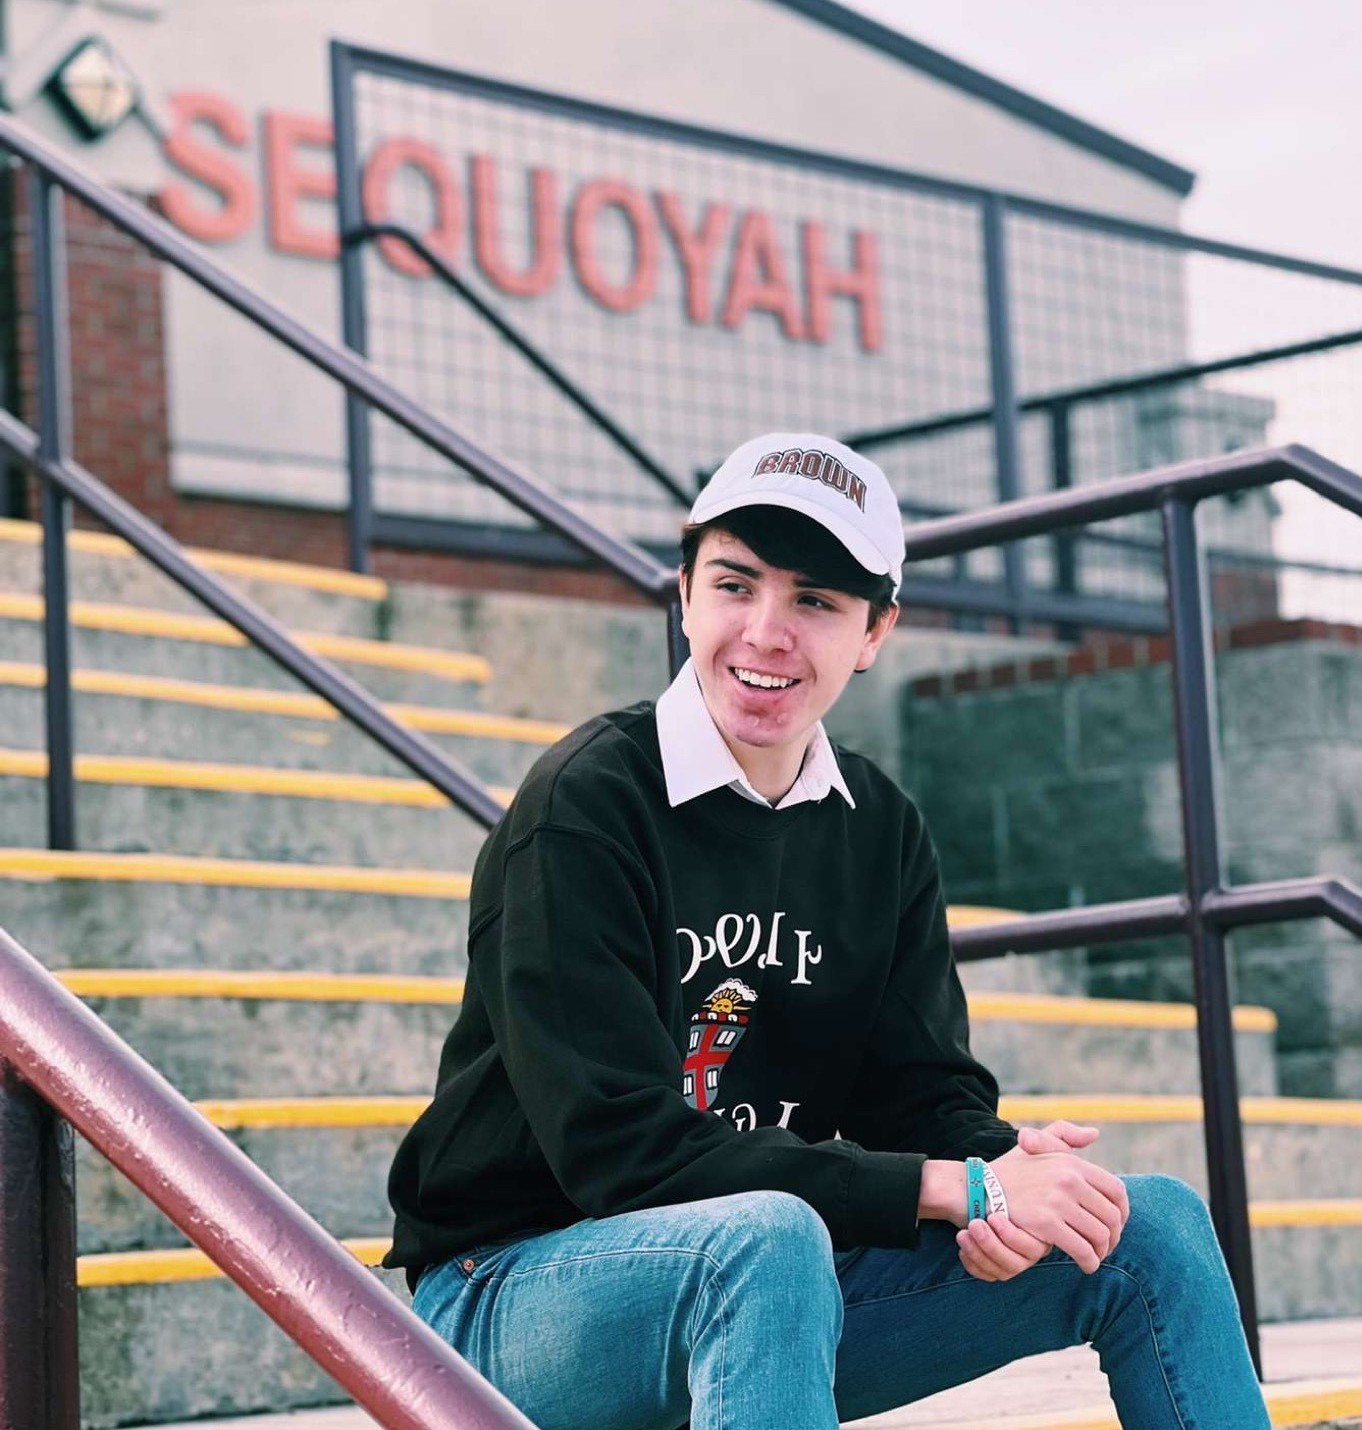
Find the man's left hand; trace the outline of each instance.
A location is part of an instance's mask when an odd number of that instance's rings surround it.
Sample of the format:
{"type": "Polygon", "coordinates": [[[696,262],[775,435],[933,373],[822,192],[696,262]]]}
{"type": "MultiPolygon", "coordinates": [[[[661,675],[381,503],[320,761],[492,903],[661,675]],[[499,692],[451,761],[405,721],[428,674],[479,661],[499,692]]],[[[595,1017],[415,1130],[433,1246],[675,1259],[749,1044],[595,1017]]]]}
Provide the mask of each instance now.
{"type": "Polygon", "coordinates": [[[956,1234],[961,1263],[972,1276],[983,1281],[996,1282],[1008,1280],[1032,1266],[1052,1249],[1050,1245],[1016,1226],[1002,1213],[994,1213],[987,1220],[976,1219],[956,1234]]]}

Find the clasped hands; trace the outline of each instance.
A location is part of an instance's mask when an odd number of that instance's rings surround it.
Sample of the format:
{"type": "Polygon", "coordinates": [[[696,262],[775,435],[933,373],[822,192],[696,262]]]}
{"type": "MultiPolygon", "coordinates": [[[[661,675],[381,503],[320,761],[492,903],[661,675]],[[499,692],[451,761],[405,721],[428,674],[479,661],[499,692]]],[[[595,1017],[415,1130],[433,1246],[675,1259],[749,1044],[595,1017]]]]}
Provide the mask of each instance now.
{"type": "Polygon", "coordinates": [[[1032,1266],[1055,1247],[1067,1253],[1085,1273],[1092,1273],[1117,1244],[1130,1211],[1125,1186],[1118,1177],[1074,1154],[1099,1137],[1099,1129],[1058,1120],[1041,1129],[1021,1128],[1017,1147],[991,1162],[1007,1196],[1009,1212],[975,1220],[957,1232],[960,1260],[969,1274],[983,1281],[1006,1281],[1032,1266]]]}

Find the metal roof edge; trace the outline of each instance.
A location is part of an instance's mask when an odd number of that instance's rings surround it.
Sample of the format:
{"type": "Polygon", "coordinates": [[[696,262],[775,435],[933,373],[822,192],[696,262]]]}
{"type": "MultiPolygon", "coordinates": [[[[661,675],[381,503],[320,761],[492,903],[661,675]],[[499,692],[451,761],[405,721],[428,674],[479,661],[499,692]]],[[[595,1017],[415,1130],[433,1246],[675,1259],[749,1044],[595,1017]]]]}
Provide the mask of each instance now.
{"type": "Polygon", "coordinates": [[[1184,197],[1191,193],[1197,174],[957,60],[834,0],[771,0],[777,4],[882,51],[919,70],[978,97],[1073,144],[1137,172],[1184,197]]]}

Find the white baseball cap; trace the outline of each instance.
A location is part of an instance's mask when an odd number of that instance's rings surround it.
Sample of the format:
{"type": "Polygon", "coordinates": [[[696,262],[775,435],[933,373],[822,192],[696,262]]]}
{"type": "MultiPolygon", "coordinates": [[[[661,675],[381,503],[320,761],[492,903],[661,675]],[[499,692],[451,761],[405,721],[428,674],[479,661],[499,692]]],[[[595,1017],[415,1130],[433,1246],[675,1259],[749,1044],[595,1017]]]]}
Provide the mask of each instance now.
{"type": "Polygon", "coordinates": [[[742,444],[724,461],[704,487],[690,511],[690,522],[699,524],[746,506],[767,505],[782,507],[814,519],[838,539],[859,564],[872,574],[892,576],[895,592],[901,582],[905,548],[902,516],[897,500],[881,468],[837,440],[814,433],[778,432],[759,436],[742,444]]]}

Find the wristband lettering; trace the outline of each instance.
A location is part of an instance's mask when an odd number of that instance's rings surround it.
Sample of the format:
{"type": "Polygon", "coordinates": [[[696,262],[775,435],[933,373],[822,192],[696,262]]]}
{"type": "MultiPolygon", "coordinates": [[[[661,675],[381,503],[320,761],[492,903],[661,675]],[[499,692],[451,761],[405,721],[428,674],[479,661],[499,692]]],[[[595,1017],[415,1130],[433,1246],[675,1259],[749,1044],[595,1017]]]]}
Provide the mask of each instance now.
{"type": "Polygon", "coordinates": [[[989,1201],[985,1178],[986,1168],[982,1159],[977,1157],[968,1157],[965,1161],[967,1181],[967,1223],[977,1219],[986,1219],[989,1208],[989,1201]]]}
{"type": "Polygon", "coordinates": [[[999,1213],[1007,1216],[1008,1208],[1006,1197],[1000,1181],[991,1166],[984,1164],[982,1176],[987,1196],[989,1214],[999,1213]]]}

